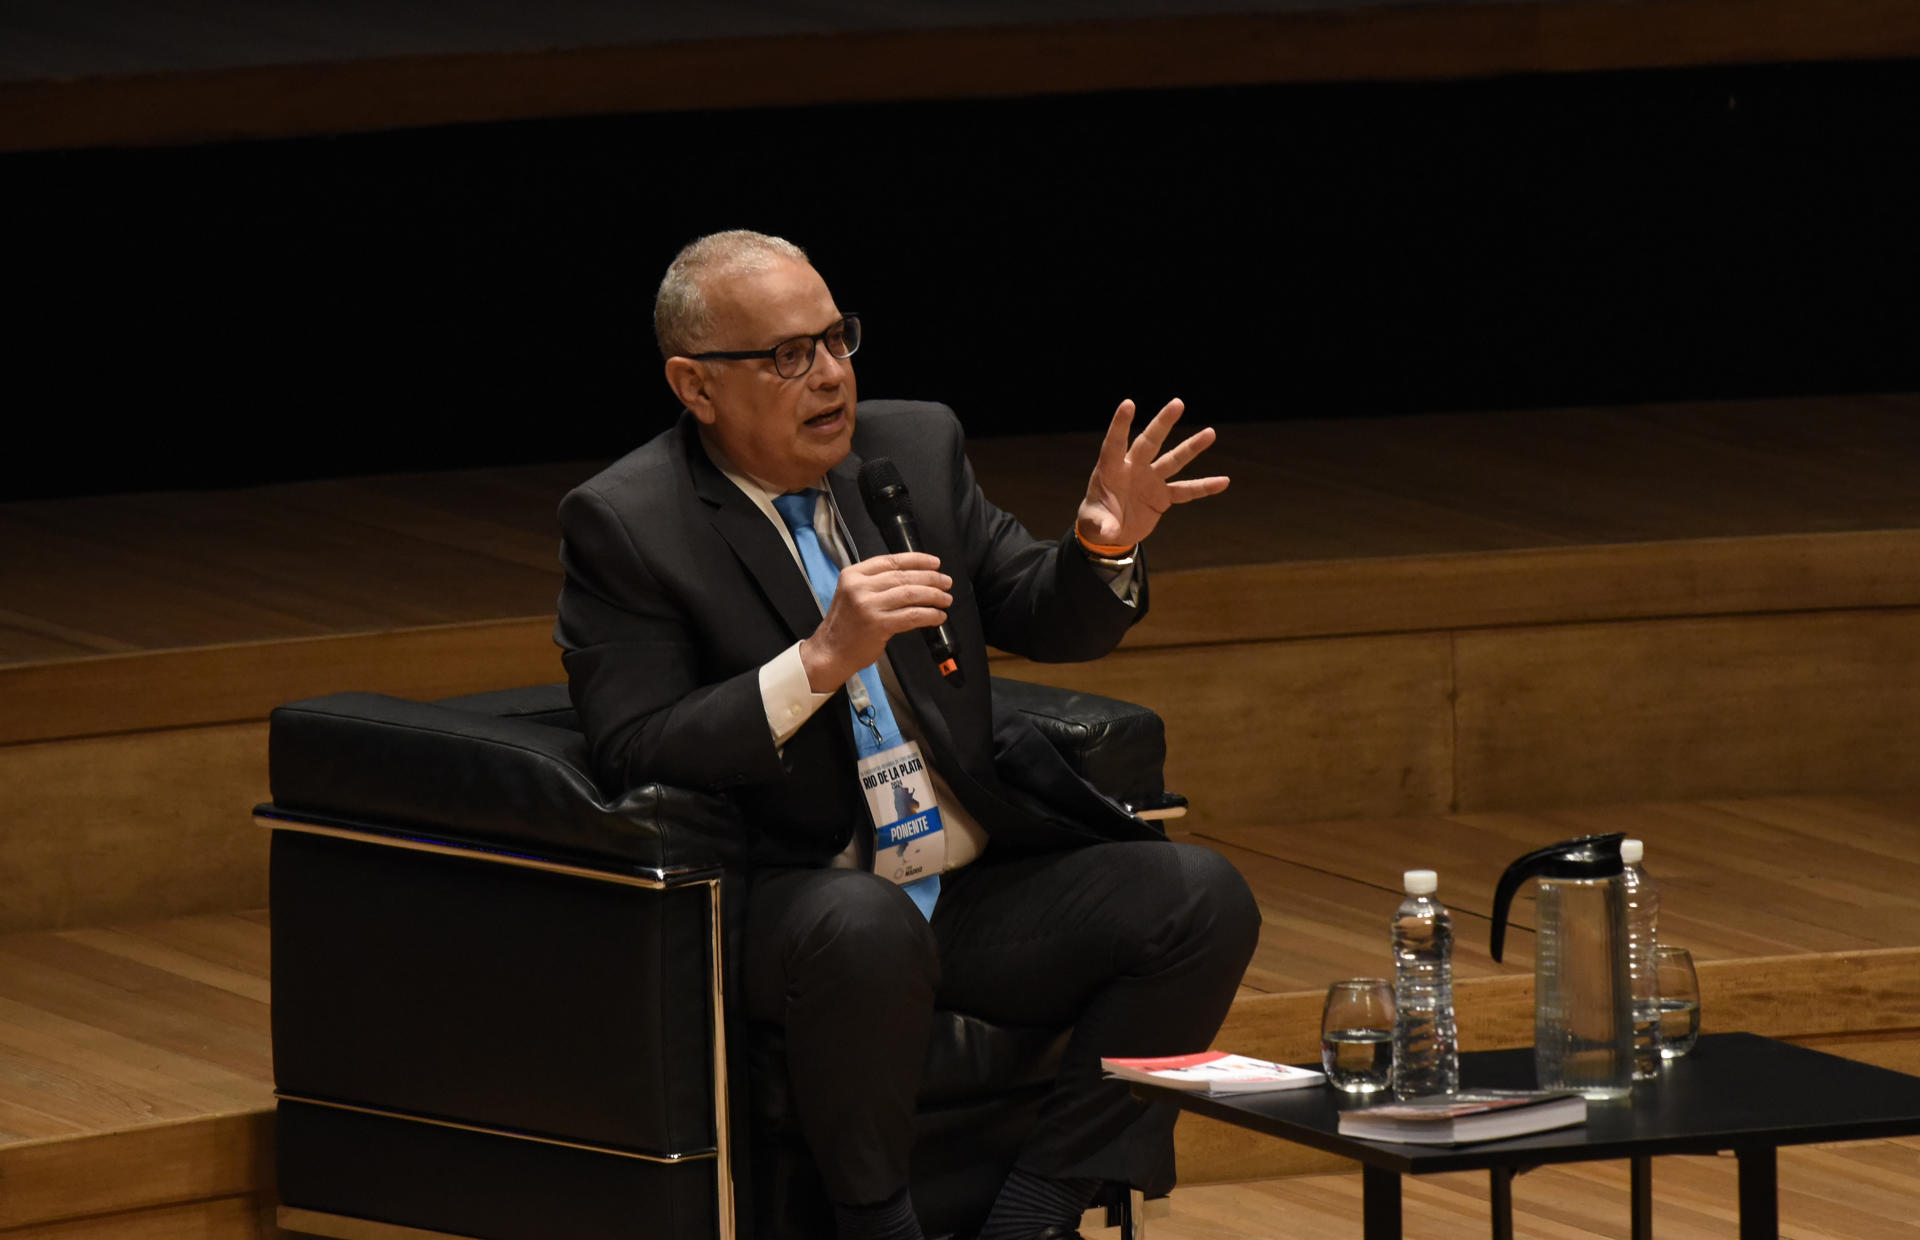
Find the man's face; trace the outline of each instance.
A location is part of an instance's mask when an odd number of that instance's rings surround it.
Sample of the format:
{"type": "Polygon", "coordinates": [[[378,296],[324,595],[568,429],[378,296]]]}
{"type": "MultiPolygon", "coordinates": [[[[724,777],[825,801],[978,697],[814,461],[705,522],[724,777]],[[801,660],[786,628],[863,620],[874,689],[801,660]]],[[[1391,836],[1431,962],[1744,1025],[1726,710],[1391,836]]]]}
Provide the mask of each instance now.
{"type": "MultiPolygon", "coordinates": [[[[811,486],[848,455],[855,421],[856,383],[850,359],[835,358],[821,342],[810,370],[795,379],[781,378],[770,359],[703,361],[705,402],[689,404],[736,466],[761,481],[790,490],[811,486]]],[[[843,317],[823,280],[810,264],[784,260],[762,271],[717,278],[705,290],[716,320],[713,339],[702,347],[715,350],[770,349],[788,339],[822,332],[843,317]]]]}

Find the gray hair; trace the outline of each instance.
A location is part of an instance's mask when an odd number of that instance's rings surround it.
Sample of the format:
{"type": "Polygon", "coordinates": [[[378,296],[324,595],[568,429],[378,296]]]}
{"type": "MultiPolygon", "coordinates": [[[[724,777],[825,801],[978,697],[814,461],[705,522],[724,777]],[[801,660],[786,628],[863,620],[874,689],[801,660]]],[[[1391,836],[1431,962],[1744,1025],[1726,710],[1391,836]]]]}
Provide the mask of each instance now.
{"type": "Polygon", "coordinates": [[[780,261],[809,262],[803,249],[782,238],[747,230],[730,230],[706,235],[685,246],[671,263],[659,287],[654,308],[654,327],[662,358],[698,352],[713,328],[713,312],[706,295],[707,284],[716,276],[743,274],[765,270],[780,261]]]}

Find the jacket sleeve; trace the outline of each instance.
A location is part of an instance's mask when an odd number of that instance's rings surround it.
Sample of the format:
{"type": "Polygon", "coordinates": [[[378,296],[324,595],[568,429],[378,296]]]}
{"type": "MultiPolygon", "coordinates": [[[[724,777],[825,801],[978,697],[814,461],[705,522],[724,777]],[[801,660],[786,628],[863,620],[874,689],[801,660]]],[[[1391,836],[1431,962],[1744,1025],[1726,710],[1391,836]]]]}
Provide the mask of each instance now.
{"type": "Polygon", "coordinates": [[[1148,599],[1144,554],[1138,560],[1134,575],[1139,590],[1134,605],[1120,598],[1079,547],[1070,528],[1061,539],[1039,541],[1015,518],[990,502],[980,489],[965,454],[958,422],[948,414],[954,442],[952,487],[958,535],[967,549],[968,567],[987,641],[995,647],[1042,662],[1084,661],[1101,657],[1116,647],[1129,627],[1146,614],[1148,599]]]}
{"type": "Polygon", "coordinates": [[[675,597],[683,583],[661,579],[668,570],[650,559],[611,504],[599,493],[584,486],[569,494],[560,507],[565,575],[555,627],[576,708],[592,747],[596,774],[608,787],[623,788],[652,780],[713,791],[780,779],[784,771],[765,717],[755,666],[707,682],[702,673],[707,661],[685,598],[675,597]]]}

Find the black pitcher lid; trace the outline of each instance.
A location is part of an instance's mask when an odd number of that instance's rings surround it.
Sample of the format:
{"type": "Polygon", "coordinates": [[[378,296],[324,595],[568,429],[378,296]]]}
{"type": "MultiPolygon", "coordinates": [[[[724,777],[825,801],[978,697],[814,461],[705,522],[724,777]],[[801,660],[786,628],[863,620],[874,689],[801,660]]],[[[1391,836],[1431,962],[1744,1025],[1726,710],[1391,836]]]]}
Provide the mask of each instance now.
{"type": "Polygon", "coordinates": [[[1622,876],[1625,866],[1620,850],[1624,832],[1582,837],[1541,848],[1516,860],[1507,867],[1496,887],[1490,935],[1490,954],[1495,961],[1501,960],[1509,911],[1513,897],[1524,883],[1533,878],[1572,880],[1597,880],[1622,876]]]}

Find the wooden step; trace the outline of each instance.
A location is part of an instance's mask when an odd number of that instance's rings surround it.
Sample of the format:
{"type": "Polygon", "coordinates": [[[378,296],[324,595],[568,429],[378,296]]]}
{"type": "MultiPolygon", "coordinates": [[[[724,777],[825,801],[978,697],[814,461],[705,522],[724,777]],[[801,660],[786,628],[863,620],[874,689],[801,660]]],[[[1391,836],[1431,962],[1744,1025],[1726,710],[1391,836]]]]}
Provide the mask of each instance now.
{"type": "Polygon", "coordinates": [[[273,1190],[266,919],[264,912],[188,918],[128,927],[10,935],[0,939],[0,1185],[0,1236],[54,1240],[113,1238],[226,1240],[275,1234],[260,1216],[273,1190]]]}
{"type": "MultiPolygon", "coordinates": [[[[1153,609],[1113,657],[1073,668],[997,659],[994,671],[1144,702],[1169,721],[1169,781],[1194,798],[1197,825],[1397,816],[1663,799],[1920,788],[1920,397],[1892,396],[1229,426],[1209,457],[1239,480],[1220,498],[1179,511],[1155,537],[1153,609]]],[[[351,688],[427,698],[561,679],[550,608],[559,587],[553,505],[594,464],[282,484],[233,492],[156,494],[0,504],[0,534],[10,550],[0,661],[0,932],[102,924],[257,905],[265,899],[263,845],[243,810],[265,797],[265,716],[279,702],[351,688]]],[[[984,486],[1033,529],[1063,529],[1094,446],[1090,434],[980,440],[970,449],[984,486]]]]}
{"type": "MultiPolygon", "coordinates": [[[[1550,807],[1637,799],[1789,794],[1839,788],[1899,792],[1920,782],[1920,530],[1539,551],[1168,572],[1155,581],[1156,611],[1119,652],[1091,665],[1040,665],[999,658],[993,671],[1144,703],[1168,721],[1168,781],[1195,801],[1196,823],[1283,822],[1550,807]],[[1639,592],[1609,595],[1610,583],[1630,582],[1639,592]]],[[[258,904],[264,899],[264,852],[244,809],[265,798],[265,715],[277,703],[351,688],[430,698],[560,679],[548,616],[21,664],[1,667],[0,830],[0,879],[14,896],[0,912],[0,932],[147,918],[258,904]]]]}

